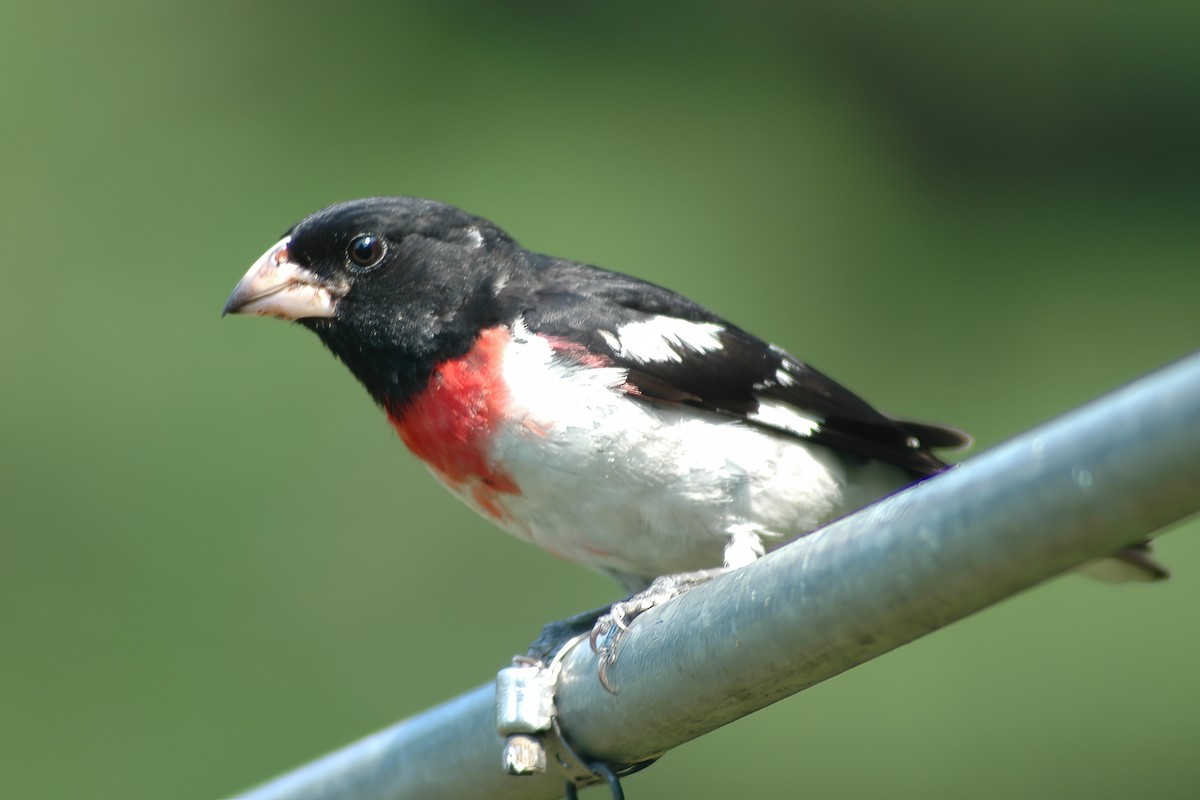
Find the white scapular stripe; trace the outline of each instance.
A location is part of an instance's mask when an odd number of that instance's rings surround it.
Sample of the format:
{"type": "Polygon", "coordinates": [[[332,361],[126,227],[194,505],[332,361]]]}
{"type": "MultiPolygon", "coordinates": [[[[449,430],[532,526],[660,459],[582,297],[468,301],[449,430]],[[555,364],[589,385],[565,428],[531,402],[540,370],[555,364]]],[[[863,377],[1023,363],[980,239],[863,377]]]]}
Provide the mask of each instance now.
{"type": "Polygon", "coordinates": [[[616,335],[602,333],[607,342],[621,356],[645,363],[656,361],[682,362],[684,351],[689,350],[700,353],[716,351],[722,347],[719,337],[724,328],[717,323],[698,323],[667,316],[656,316],[650,319],[627,324],[619,328],[616,335]]]}

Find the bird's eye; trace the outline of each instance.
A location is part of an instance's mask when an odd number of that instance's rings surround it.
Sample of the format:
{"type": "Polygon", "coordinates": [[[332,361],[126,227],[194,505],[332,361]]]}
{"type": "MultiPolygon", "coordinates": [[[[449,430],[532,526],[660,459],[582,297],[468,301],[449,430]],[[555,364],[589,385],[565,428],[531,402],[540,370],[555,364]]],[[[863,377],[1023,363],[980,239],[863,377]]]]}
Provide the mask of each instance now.
{"type": "Polygon", "coordinates": [[[369,268],[378,264],[382,259],[386,251],[384,239],[370,234],[361,234],[351,241],[347,253],[351,262],[361,268],[369,268]]]}

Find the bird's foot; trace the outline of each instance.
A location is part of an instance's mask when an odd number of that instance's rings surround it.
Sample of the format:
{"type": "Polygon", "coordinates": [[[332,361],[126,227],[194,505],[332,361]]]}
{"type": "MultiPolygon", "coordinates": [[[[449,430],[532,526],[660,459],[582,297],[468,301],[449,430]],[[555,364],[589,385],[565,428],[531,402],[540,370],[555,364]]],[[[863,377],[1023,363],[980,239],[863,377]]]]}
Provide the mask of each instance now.
{"type": "MultiPolygon", "coordinates": [[[[644,590],[614,604],[595,618],[589,639],[591,647],[598,659],[598,678],[603,687],[612,694],[617,694],[608,673],[618,658],[618,647],[633,620],[647,611],[678,596],[695,587],[729,571],[728,567],[662,576],[657,578],[644,590]]],[[[578,615],[570,620],[580,620],[585,615],[578,615]]]]}
{"type": "Polygon", "coordinates": [[[599,608],[571,616],[565,619],[545,624],[538,636],[527,649],[526,657],[546,664],[572,639],[593,630],[599,619],[610,612],[610,606],[604,606],[599,608]]]}

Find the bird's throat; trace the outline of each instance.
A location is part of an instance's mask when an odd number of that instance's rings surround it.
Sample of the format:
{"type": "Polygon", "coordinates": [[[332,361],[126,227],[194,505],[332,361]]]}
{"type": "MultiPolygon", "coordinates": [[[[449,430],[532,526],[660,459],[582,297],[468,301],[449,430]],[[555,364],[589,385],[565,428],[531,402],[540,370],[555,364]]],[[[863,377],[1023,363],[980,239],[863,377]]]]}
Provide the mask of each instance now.
{"type": "Polygon", "coordinates": [[[490,446],[498,427],[509,419],[511,400],[502,372],[504,352],[511,336],[507,328],[495,327],[484,331],[465,355],[437,364],[427,385],[403,404],[385,403],[388,419],[408,448],[454,490],[469,493],[484,512],[499,519],[504,514],[496,500],[497,494],[519,494],[519,489],[511,477],[490,462],[490,446]]]}

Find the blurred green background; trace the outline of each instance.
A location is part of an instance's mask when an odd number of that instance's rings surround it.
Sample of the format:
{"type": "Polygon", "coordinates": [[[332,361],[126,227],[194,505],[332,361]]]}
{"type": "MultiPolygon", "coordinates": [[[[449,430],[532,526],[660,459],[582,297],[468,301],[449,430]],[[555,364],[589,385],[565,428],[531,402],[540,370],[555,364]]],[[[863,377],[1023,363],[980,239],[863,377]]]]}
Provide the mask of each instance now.
{"type": "MultiPolygon", "coordinates": [[[[334,201],[380,193],[437,197],[493,219],[529,247],[633,273],[679,289],[805,358],[892,412],[954,423],[974,433],[980,450],[1197,349],[1200,287],[1200,61],[1194,5],[1004,2],[714,3],[266,3],[114,1],[107,3],[15,3],[0,13],[4,383],[0,398],[0,795],[15,798],[209,798],[230,794],[490,679],[547,621],[614,599],[613,585],[488,528],[433,484],[343,368],[308,333],[273,321],[217,318],[225,297],[250,263],[297,218],[334,201]]],[[[1195,521],[1164,536],[1158,550],[1177,575],[1166,585],[1114,588],[1065,577],[685,746],[626,783],[630,797],[1195,797],[1200,792],[1197,603],[1200,599],[1200,531],[1195,521]]]]}

